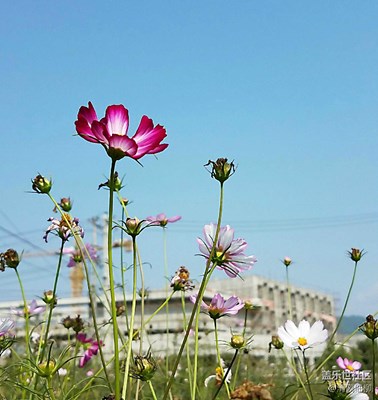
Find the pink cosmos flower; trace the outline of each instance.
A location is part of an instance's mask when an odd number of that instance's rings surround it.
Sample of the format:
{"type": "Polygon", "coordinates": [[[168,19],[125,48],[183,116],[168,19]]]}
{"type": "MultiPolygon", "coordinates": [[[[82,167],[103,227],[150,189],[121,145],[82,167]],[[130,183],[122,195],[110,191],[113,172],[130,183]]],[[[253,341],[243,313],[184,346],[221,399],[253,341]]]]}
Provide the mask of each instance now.
{"type": "Polygon", "coordinates": [[[356,372],[360,369],[362,365],[360,362],[347,359],[347,358],[338,357],[336,360],[337,365],[341,368],[341,369],[350,371],[351,372],[356,372]]]}
{"type": "MultiPolygon", "coordinates": [[[[232,296],[226,300],[224,298],[220,293],[216,293],[212,299],[210,305],[209,305],[202,301],[201,306],[201,310],[207,313],[211,318],[216,319],[226,315],[234,315],[238,313],[240,309],[244,308],[244,304],[241,299],[235,296],[232,296]]],[[[197,296],[197,294],[190,296],[190,302],[195,303],[197,296]]]]}
{"type": "Polygon", "coordinates": [[[85,349],[84,353],[81,357],[79,361],[79,367],[82,368],[85,366],[87,362],[89,362],[94,355],[97,355],[99,349],[99,345],[103,345],[102,341],[99,343],[93,339],[86,336],[86,334],[82,333],[78,333],[76,337],[78,341],[82,344],[85,349]]]}
{"type": "Polygon", "coordinates": [[[160,125],[154,126],[153,121],[144,114],[134,136],[130,139],[127,135],[129,124],[128,110],[122,105],[112,105],[107,107],[105,117],[99,120],[95,110],[91,102],[89,102],[88,107],[82,106],[79,110],[77,121],[75,123],[77,133],[87,141],[101,144],[113,160],[118,160],[126,156],[130,157],[137,160],[147,154],[155,154],[160,152],[167,148],[169,144],[161,144],[161,142],[166,136],[166,131],[164,127],[160,125]]]}
{"type": "Polygon", "coordinates": [[[72,247],[66,248],[63,250],[63,254],[67,254],[70,255],[70,258],[67,265],[70,268],[75,266],[79,263],[83,261],[83,256],[86,257],[89,255],[90,259],[95,263],[98,258],[97,252],[96,250],[92,245],[87,243],[86,245],[85,243],[86,251],[84,248],[81,252],[77,247],[72,247]]]}
{"type": "Polygon", "coordinates": [[[26,317],[26,316],[30,317],[34,315],[37,315],[45,311],[45,306],[37,306],[37,303],[35,299],[34,298],[28,306],[26,310],[23,308],[19,310],[12,310],[13,314],[18,315],[16,316],[26,317]]]}
{"type": "MultiPolygon", "coordinates": [[[[257,260],[254,256],[247,256],[243,253],[248,244],[242,238],[234,239],[234,230],[228,225],[220,228],[219,235],[217,242],[215,245],[215,251],[211,261],[216,265],[218,269],[224,270],[229,277],[234,278],[243,270],[249,270],[257,260]]],[[[203,230],[204,235],[204,239],[197,238],[199,249],[204,257],[208,259],[211,253],[214,243],[215,234],[217,225],[213,223],[205,226],[203,230]]]]}
{"type": "Polygon", "coordinates": [[[173,223],[178,221],[181,220],[181,216],[177,216],[169,217],[169,218],[163,213],[161,213],[155,216],[150,216],[145,219],[148,221],[154,223],[156,223],[156,225],[161,225],[159,226],[164,227],[169,223],[173,223]]]}

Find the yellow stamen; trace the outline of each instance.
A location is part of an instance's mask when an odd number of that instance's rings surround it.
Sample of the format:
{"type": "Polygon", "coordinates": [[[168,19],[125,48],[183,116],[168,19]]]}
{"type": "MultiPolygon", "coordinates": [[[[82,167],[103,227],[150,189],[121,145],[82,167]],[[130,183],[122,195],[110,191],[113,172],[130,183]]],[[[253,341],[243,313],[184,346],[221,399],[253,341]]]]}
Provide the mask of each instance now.
{"type": "Polygon", "coordinates": [[[346,368],[347,369],[351,371],[352,371],[356,370],[350,365],[347,365],[346,368]]]}
{"type": "Polygon", "coordinates": [[[302,337],[299,337],[297,341],[300,346],[304,346],[307,345],[307,339],[302,337]]]}

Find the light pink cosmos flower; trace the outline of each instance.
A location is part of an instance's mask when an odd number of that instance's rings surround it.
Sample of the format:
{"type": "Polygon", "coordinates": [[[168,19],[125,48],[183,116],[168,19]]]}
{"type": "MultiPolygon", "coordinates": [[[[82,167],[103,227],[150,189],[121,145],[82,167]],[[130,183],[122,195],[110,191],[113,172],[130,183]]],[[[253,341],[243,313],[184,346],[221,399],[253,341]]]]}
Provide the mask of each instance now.
{"type": "Polygon", "coordinates": [[[337,365],[342,369],[345,370],[347,370],[353,373],[353,372],[357,372],[361,367],[362,365],[360,362],[347,359],[347,358],[338,357],[336,360],[337,365]]]}
{"type": "Polygon", "coordinates": [[[65,217],[60,220],[52,217],[47,220],[51,223],[47,229],[43,238],[47,244],[48,234],[53,233],[60,237],[64,241],[68,241],[69,237],[71,237],[73,233],[78,235],[83,238],[84,236],[84,230],[79,224],[79,218],[71,218],[69,214],[65,214],[65,217]]]}
{"type": "MultiPolygon", "coordinates": [[[[216,265],[218,269],[224,270],[229,277],[234,278],[243,270],[249,270],[257,260],[254,256],[247,256],[243,253],[247,246],[246,241],[239,238],[234,240],[234,230],[228,225],[220,228],[219,235],[217,242],[215,245],[215,251],[211,261],[216,265]]],[[[205,239],[197,238],[199,249],[204,257],[208,259],[214,245],[214,241],[217,225],[213,223],[205,225],[203,231],[205,239]]]]}
{"type": "Polygon", "coordinates": [[[34,298],[29,305],[28,305],[26,310],[23,308],[19,310],[12,310],[12,313],[18,316],[25,317],[30,317],[34,315],[37,315],[45,311],[45,306],[38,306],[36,301],[34,298]]]}
{"type": "MultiPolygon", "coordinates": [[[[209,305],[202,301],[201,306],[201,310],[205,312],[213,319],[217,319],[223,316],[228,315],[235,315],[245,306],[241,299],[235,296],[232,296],[226,300],[220,293],[216,293],[212,299],[210,305],[209,305]]],[[[190,301],[194,304],[197,298],[197,294],[190,296],[190,301]]]]}
{"type": "Polygon", "coordinates": [[[183,217],[179,216],[168,217],[163,213],[161,213],[155,216],[150,216],[146,218],[146,220],[162,227],[164,227],[169,223],[173,223],[179,221],[183,217]]]}
{"type": "Polygon", "coordinates": [[[98,258],[97,252],[96,250],[91,244],[87,243],[86,245],[85,243],[86,251],[84,248],[81,252],[77,247],[72,247],[66,248],[63,250],[63,254],[67,254],[71,256],[68,262],[67,267],[71,268],[76,266],[79,263],[83,261],[83,256],[86,257],[89,255],[90,259],[95,263],[98,258]]]}
{"type": "Polygon", "coordinates": [[[325,329],[322,321],[316,321],[311,327],[309,322],[305,320],[302,320],[297,327],[293,321],[289,320],[285,322],[285,326],[280,326],[278,329],[278,335],[285,345],[291,348],[298,348],[303,351],[309,348],[322,343],[325,342],[328,337],[328,331],[325,329]]]}
{"type": "Polygon", "coordinates": [[[15,326],[15,322],[12,320],[8,318],[0,318],[0,337],[6,336],[14,327],[15,326]]]}
{"type": "Polygon", "coordinates": [[[89,102],[87,107],[83,106],[79,109],[78,118],[75,124],[77,133],[87,141],[101,144],[113,160],[118,160],[126,156],[130,157],[137,160],[147,154],[155,154],[160,152],[167,148],[169,144],[161,144],[161,142],[166,136],[166,131],[164,127],[160,125],[154,126],[153,121],[144,114],[134,136],[130,139],[127,135],[129,124],[128,110],[122,105],[112,105],[107,107],[105,117],[99,120],[95,110],[91,102],[89,102]]]}
{"type": "MultiPolygon", "coordinates": [[[[94,355],[97,355],[99,348],[99,343],[93,339],[86,336],[86,334],[82,333],[78,333],[76,337],[78,341],[82,344],[85,349],[84,353],[81,357],[79,361],[79,367],[82,368],[89,362],[94,355]]],[[[103,344],[101,341],[100,343],[101,347],[103,344]]]]}

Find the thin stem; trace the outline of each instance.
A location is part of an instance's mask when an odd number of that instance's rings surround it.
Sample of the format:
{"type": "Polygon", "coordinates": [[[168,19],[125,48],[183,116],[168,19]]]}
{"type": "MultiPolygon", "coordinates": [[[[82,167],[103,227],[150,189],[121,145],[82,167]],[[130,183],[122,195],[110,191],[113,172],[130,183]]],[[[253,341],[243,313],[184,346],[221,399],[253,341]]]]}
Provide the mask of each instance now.
{"type": "MultiPolygon", "coordinates": [[[[188,377],[190,389],[190,394],[192,398],[193,395],[193,390],[192,373],[192,369],[190,356],[189,345],[189,341],[187,341],[186,346],[187,365],[188,373],[188,377]]],[[[181,301],[183,317],[183,329],[186,330],[187,326],[186,312],[185,301],[185,293],[183,290],[181,293],[181,301]]]]}
{"type": "Polygon", "coordinates": [[[375,389],[376,389],[375,369],[375,363],[376,365],[375,357],[376,359],[375,348],[375,341],[376,340],[372,339],[372,373],[373,395],[373,399],[376,399],[375,389]]]}
{"type": "MultiPolygon", "coordinates": [[[[241,356],[239,356],[237,361],[235,373],[233,374],[234,376],[233,383],[231,386],[232,389],[235,388],[239,371],[241,360],[241,356]]],[[[247,325],[248,315],[248,311],[249,311],[246,307],[245,311],[244,320],[243,330],[242,335],[245,340],[245,334],[247,325]]]]}
{"type": "Polygon", "coordinates": [[[292,311],[291,294],[291,288],[289,280],[289,277],[288,266],[286,266],[286,281],[287,285],[288,301],[288,310],[289,316],[288,314],[290,321],[292,318],[292,311]]]}
{"type": "MultiPolygon", "coordinates": [[[[225,372],[222,366],[222,362],[220,353],[219,342],[217,325],[217,321],[218,320],[214,319],[214,329],[215,341],[217,357],[217,361],[219,366],[219,369],[220,367],[222,378],[225,372]]],[[[225,385],[228,397],[229,399],[230,397],[230,393],[228,385],[226,381],[224,381],[224,385],[225,385]]]]}
{"type": "Polygon", "coordinates": [[[151,380],[149,380],[148,383],[152,396],[154,400],[157,400],[156,394],[154,390],[153,386],[151,382],[151,380]]]}
{"type": "Polygon", "coordinates": [[[112,252],[112,232],[114,197],[114,182],[115,168],[116,160],[112,159],[110,172],[109,185],[109,198],[108,221],[108,239],[107,243],[108,257],[108,262],[109,280],[111,299],[111,313],[113,328],[114,355],[115,391],[115,400],[120,400],[120,369],[118,335],[117,313],[116,309],[115,286],[113,269],[112,252]]]}
{"type": "MultiPolygon", "coordinates": [[[[77,235],[73,229],[70,221],[59,205],[49,192],[48,196],[54,204],[56,209],[60,214],[67,225],[71,231],[77,246],[80,251],[85,271],[86,281],[87,284],[91,310],[96,339],[99,344],[100,357],[103,368],[109,388],[112,391],[111,383],[109,377],[106,367],[106,365],[100,339],[98,328],[96,313],[96,305],[94,300],[90,282],[88,267],[86,263],[86,257],[88,258],[94,271],[97,278],[100,283],[102,289],[106,299],[109,305],[109,300],[102,282],[99,278],[95,264],[92,259],[88,249],[84,243],[81,237],[77,235]]],[[[54,298],[55,296],[55,290],[54,292],[54,298]]],[[[39,355],[40,347],[38,353],[39,355]]]]}
{"type": "Polygon", "coordinates": [[[134,326],[136,306],[137,286],[137,249],[136,240],[135,236],[132,237],[133,247],[133,281],[132,304],[130,321],[130,325],[128,333],[127,351],[125,368],[123,388],[122,391],[122,398],[126,398],[127,388],[132,350],[132,345],[134,334],[134,326]]]}
{"type": "Polygon", "coordinates": [[[215,400],[219,393],[222,387],[226,382],[227,377],[235,361],[239,351],[239,349],[236,349],[233,357],[229,366],[224,374],[222,381],[212,399],[213,400],[215,400]]]}
{"type": "Polygon", "coordinates": [[[30,317],[28,309],[27,302],[24,289],[21,278],[20,276],[17,268],[14,268],[19,283],[22,297],[23,301],[23,305],[25,321],[25,337],[26,353],[28,358],[30,358],[30,351],[29,342],[30,338],[29,325],[29,319],[30,317]]]}
{"type": "Polygon", "coordinates": [[[345,303],[341,314],[335,329],[329,340],[329,344],[333,342],[332,341],[340,325],[344,315],[349,299],[354,283],[356,274],[357,266],[358,262],[356,261],[354,266],[354,270],[352,279],[351,284],[349,288],[345,303]]]}
{"type": "MultiPolygon", "coordinates": [[[[211,274],[216,266],[211,266],[216,249],[216,244],[218,240],[223,210],[223,198],[224,192],[223,188],[223,184],[221,181],[220,188],[220,195],[218,217],[216,230],[212,248],[210,252],[209,258],[207,260],[203,278],[198,292],[188,324],[183,341],[182,342],[177,356],[175,362],[173,366],[171,375],[166,387],[163,398],[162,400],[166,400],[170,391],[183,351],[186,345],[193,321],[199,311],[199,304],[201,303],[205,290],[206,286],[211,274]]],[[[196,338],[198,341],[198,318],[196,318],[197,323],[196,330],[196,338]]],[[[194,355],[195,361],[198,356],[197,350],[194,355]]],[[[196,387],[194,384],[194,393],[196,387]]],[[[194,368],[194,374],[196,371],[194,368]]]]}
{"type": "Polygon", "coordinates": [[[303,349],[302,353],[303,357],[303,366],[306,377],[307,383],[309,389],[309,393],[311,398],[311,400],[313,400],[313,396],[311,388],[311,384],[310,384],[308,372],[307,367],[307,361],[305,356],[305,352],[303,349]]]}
{"type": "Polygon", "coordinates": [[[281,349],[286,359],[300,384],[303,389],[308,400],[312,400],[312,398],[306,389],[306,386],[298,372],[296,367],[292,360],[290,359],[284,350],[285,349],[281,349]]]}
{"type": "MultiPolygon", "coordinates": [[[[41,360],[42,362],[44,356],[45,350],[47,346],[48,336],[51,322],[53,309],[54,307],[54,303],[50,303],[49,306],[49,312],[47,322],[43,346],[41,354],[41,360]]],[[[57,288],[60,271],[61,267],[63,252],[63,250],[65,242],[66,241],[62,240],[59,255],[59,257],[57,269],[55,276],[54,284],[53,289],[53,299],[57,298],[56,297],[57,288]]],[[[50,361],[48,358],[47,363],[50,361]]]]}

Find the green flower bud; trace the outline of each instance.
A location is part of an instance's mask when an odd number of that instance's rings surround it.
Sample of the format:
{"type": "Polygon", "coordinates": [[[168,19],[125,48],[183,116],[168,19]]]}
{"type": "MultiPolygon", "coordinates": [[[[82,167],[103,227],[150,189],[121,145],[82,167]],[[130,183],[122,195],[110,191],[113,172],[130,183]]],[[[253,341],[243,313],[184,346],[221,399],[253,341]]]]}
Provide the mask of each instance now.
{"type": "Polygon", "coordinates": [[[32,180],[32,189],[36,192],[40,194],[48,194],[50,191],[52,187],[52,181],[46,178],[39,174],[32,180]]]}
{"type": "Polygon", "coordinates": [[[156,363],[151,354],[149,350],[145,356],[138,356],[134,357],[134,365],[130,372],[130,376],[136,379],[139,379],[143,381],[147,381],[151,380],[155,373],[157,368],[156,363]]]}
{"type": "Polygon", "coordinates": [[[370,339],[375,340],[378,336],[378,321],[374,319],[373,315],[368,315],[366,318],[366,322],[363,324],[359,326],[359,328],[365,335],[367,337],[370,339]]]}
{"type": "Polygon", "coordinates": [[[210,160],[208,162],[205,166],[211,166],[211,171],[209,171],[211,175],[211,177],[217,180],[222,183],[226,181],[229,177],[233,175],[235,171],[235,166],[233,162],[229,163],[228,164],[227,158],[218,158],[215,162],[210,160]]]}
{"type": "Polygon", "coordinates": [[[235,335],[232,335],[230,343],[231,347],[235,349],[239,349],[245,346],[246,343],[244,337],[241,335],[233,334],[235,335]]]}
{"type": "Polygon", "coordinates": [[[51,359],[47,362],[48,361],[44,361],[38,364],[38,369],[40,373],[41,376],[47,377],[53,374],[56,371],[54,371],[56,364],[55,360],[51,359]]]}
{"type": "Polygon", "coordinates": [[[361,250],[356,248],[352,248],[350,252],[349,250],[348,253],[351,259],[355,262],[359,262],[364,254],[365,254],[363,249],[361,250]]]}
{"type": "Polygon", "coordinates": [[[284,343],[283,342],[278,335],[273,335],[272,338],[271,342],[269,344],[269,352],[270,352],[272,347],[274,347],[276,349],[282,349],[284,347],[284,343]]]}

